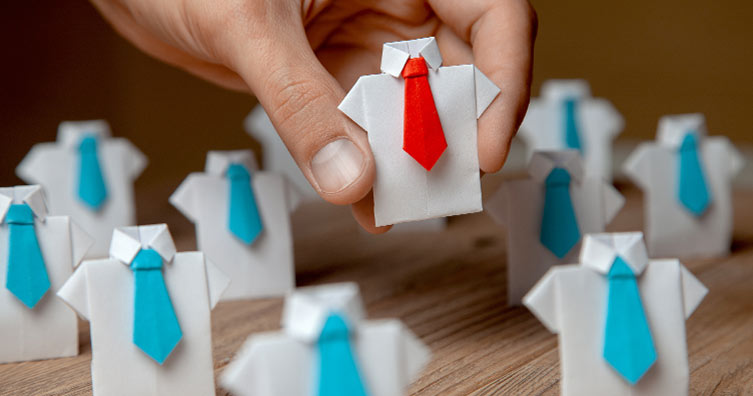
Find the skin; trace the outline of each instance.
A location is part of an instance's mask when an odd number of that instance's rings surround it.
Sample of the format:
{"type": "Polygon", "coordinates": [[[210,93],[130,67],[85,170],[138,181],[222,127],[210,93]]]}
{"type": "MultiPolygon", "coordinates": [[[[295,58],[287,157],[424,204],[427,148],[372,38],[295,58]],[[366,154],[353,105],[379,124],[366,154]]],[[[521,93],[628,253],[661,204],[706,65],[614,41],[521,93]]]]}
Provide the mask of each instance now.
{"type": "Polygon", "coordinates": [[[335,204],[352,204],[353,215],[366,230],[376,233],[387,231],[389,227],[374,227],[372,187],[375,175],[374,159],[370,151],[365,132],[337,110],[337,106],[360,75],[378,73],[382,43],[436,36],[445,65],[473,63],[501,88],[501,93],[479,119],[478,140],[481,172],[490,173],[500,170],[506,159],[511,141],[527,109],[530,91],[533,46],[537,27],[536,15],[527,0],[283,0],[91,0],[115,29],[139,48],[152,56],[226,88],[254,93],[269,115],[278,132],[305,176],[324,199],[335,204]],[[365,157],[359,177],[339,191],[329,192],[320,188],[311,170],[311,158],[328,143],[343,137],[350,139],[365,157]]]}

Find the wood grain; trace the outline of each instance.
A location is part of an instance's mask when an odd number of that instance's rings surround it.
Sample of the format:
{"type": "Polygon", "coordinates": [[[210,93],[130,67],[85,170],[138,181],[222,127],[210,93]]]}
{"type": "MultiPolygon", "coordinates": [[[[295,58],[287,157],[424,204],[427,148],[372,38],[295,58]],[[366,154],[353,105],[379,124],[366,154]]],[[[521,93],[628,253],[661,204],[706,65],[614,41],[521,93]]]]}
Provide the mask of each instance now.
{"type": "MultiPolygon", "coordinates": [[[[295,218],[299,286],[351,280],[360,284],[369,315],[373,318],[399,317],[434,351],[434,359],[410,389],[411,395],[557,395],[559,391],[559,365],[556,339],[524,308],[506,306],[505,265],[505,233],[483,214],[451,218],[448,230],[439,234],[391,234],[371,236],[357,231],[344,208],[305,207],[295,218]]],[[[685,264],[711,291],[687,324],[691,375],[691,395],[753,395],[753,211],[748,204],[753,197],[753,192],[737,192],[735,238],[732,255],[722,259],[684,260],[685,264]]],[[[91,395],[89,366],[91,355],[87,324],[82,321],[80,357],[0,365],[0,395],[91,395]]],[[[278,329],[282,299],[266,299],[261,301],[220,303],[213,314],[213,334],[215,373],[219,374],[245,339],[252,333],[278,329]]],[[[625,186],[620,186],[629,201],[610,229],[616,231],[640,230],[642,221],[640,192],[625,186]]],[[[181,226],[172,230],[180,249],[193,249],[192,228],[181,226]]],[[[217,395],[227,395],[225,391],[218,389],[217,395]]]]}

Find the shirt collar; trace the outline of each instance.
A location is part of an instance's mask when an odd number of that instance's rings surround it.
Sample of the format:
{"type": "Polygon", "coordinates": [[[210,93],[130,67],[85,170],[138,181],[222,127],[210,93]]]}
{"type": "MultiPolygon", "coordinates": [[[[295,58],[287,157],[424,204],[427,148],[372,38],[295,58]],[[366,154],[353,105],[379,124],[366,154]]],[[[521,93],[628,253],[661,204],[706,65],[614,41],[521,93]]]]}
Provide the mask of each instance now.
{"type": "Polygon", "coordinates": [[[591,97],[589,82],[584,80],[574,79],[570,80],[560,79],[546,80],[541,87],[540,96],[547,100],[556,101],[561,101],[567,99],[575,99],[579,100],[591,97]]]}
{"type": "Polygon", "coordinates": [[[90,120],[88,121],[65,121],[60,123],[58,130],[57,142],[67,148],[77,148],[81,140],[84,136],[93,135],[101,139],[109,138],[111,133],[108,123],[104,120],[90,120]]]}
{"type": "Polygon", "coordinates": [[[282,315],[282,325],[285,333],[294,338],[309,343],[316,342],[327,318],[333,312],[337,312],[343,315],[352,328],[365,318],[365,312],[357,283],[338,283],[318,286],[299,288],[287,296],[282,315]]]}
{"type": "Polygon", "coordinates": [[[23,186],[8,187],[0,188],[0,220],[4,220],[6,214],[12,204],[25,203],[30,207],[35,217],[44,222],[48,213],[42,188],[38,185],[21,185],[23,186]]]}
{"type": "Polygon", "coordinates": [[[155,250],[167,263],[171,262],[176,250],[173,240],[166,224],[158,224],[154,225],[119,227],[114,230],[110,248],[110,256],[120,261],[125,265],[129,265],[140,250],[148,248],[155,250]]]}
{"type": "Polygon", "coordinates": [[[205,167],[205,173],[218,176],[224,176],[229,166],[233,163],[239,163],[245,166],[250,173],[258,169],[255,157],[251,150],[233,150],[231,151],[209,151],[207,155],[205,167]]]}
{"type": "Polygon", "coordinates": [[[657,136],[657,142],[661,145],[672,149],[676,149],[680,147],[686,135],[689,133],[695,134],[700,142],[706,134],[705,116],[699,112],[693,114],[687,114],[666,116],[662,117],[659,121],[657,136]]]}
{"type": "Polygon", "coordinates": [[[403,69],[405,64],[409,58],[423,57],[430,68],[436,70],[442,65],[442,59],[435,37],[428,37],[419,39],[386,43],[383,46],[382,58],[380,67],[381,71],[394,77],[399,77],[403,69]]]}
{"type": "Polygon", "coordinates": [[[584,175],[583,162],[579,153],[575,150],[563,150],[559,151],[535,151],[529,163],[528,172],[531,178],[537,182],[542,183],[546,180],[552,170],[556,167],[563,168],[568,171],[574,182],[580,183],[584,175]]]}
{"type": "Polygon", "coordinates": [[[643,271],[648,263],[648,257],[645,245],[643,241],[643,236],[642,232],[628,232],[624,233],[612,233],[588,234],[584,236],[583,242],[580,254],[580,259],[581,265],[588,267],[602,274],[606,275],[610,270],[615,258],[619,255],[633,271],[636,276],[640,275],[643,271]]]}

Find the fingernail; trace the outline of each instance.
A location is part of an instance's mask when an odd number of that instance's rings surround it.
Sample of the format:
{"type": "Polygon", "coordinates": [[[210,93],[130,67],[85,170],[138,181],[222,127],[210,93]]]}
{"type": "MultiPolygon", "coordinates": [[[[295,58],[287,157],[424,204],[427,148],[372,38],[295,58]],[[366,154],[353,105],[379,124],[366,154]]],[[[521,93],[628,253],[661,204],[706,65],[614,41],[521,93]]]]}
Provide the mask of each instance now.
{"type": "Polygon", "coordinates": [[[335,193],[340,191],[352,184],[361,174],[364,161],[364,158],[360,150],[349,140],[344,138],[330,142],[316,153],[311,162],[311,167],[313,175],[317,182],[321,190],[327,193],[335,193]]]}

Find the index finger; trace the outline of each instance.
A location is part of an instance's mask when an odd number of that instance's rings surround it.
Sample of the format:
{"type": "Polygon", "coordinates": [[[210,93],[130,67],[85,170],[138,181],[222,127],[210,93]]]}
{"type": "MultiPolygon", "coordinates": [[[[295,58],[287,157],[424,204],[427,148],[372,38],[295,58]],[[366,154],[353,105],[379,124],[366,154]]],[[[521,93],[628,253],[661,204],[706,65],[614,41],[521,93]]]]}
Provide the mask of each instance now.
{"type": "Polygon", "coordinates": [[[530,95],[533,49],[537,26],[536,14],[527,0],[467,0],[462,2],[455,0],[429,0],[430,5],[440,19],[452,29],[458,36],[472,45],[475,65],[500,88],[501,92],[486,110],[479,120],[478,133],[479,163],[482,171],[492,173],[498,171],[505,162],[511,141],[526,112],[530,95]]]}

